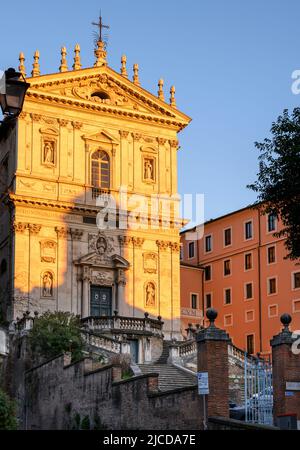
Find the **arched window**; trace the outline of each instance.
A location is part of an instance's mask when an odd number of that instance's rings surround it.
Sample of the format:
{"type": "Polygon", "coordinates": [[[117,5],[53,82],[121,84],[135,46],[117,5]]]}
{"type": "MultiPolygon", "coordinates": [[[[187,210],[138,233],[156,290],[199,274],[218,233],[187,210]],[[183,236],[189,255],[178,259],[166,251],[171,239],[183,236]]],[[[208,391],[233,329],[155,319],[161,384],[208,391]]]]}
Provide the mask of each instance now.
{"type": "Polygon", "coordinates": [[[107,153],[101,150],[98,150],[92,154],[92,165],[91,169],[92,173],[91,179],[92,185],[95,188],[110,189],[110,159],[107,153]]]}

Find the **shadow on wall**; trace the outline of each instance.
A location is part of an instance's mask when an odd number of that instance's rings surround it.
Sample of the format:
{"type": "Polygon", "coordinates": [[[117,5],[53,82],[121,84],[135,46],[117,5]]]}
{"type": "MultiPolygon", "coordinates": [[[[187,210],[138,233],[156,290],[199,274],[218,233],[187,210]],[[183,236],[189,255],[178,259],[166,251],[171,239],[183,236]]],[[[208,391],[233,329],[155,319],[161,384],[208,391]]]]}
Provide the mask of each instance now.
{"type": "MultiPolygon", "coordinates": [[[[12,200],[16,207],[14,215],[11,219],[14,232],[14,238],[11,243],[11,250],[14,254],[11,272],[5,269],[5,280],[1,286],[7,299],[6,318],[10,320],[22,316],[25,311],[38,312],[61,310],[78,314],[84,317],[110,315],[116,310],[120,316],[143,317],[146,310],[153,319],[161,315],[165,328],[171,335],[180,331],[179,264],[179,246],[174,229],[160,230],[148,230],[149,222],[149,204],[138,213],[130,214],[135,226],[129,229],[122,229],[125,214],[117,214],[110,211],[110,191],[86,187],[82,193],[75,198],[69,195],[67,203],[64,197],[63,206],[65,212],[61,213],[62,203],[54,200],[36,198],[29,204],[27,199],[30,191],[34,188],[35,181],[31,181],[26,185],[20,179],[16,189],[17,194],[26,196],[26,201],[12,195],[12,200]],[[108,230],[99,230],[96,223],[97,212],[99,221],[105,226],[112,224],[116,226],[108,230]],[[12,294],[9,299],[10,285],[10,274],[12,279],[12,294]],[[99,202],[101,206],[96,206],[97,195],[101,195],[99,202]],[[170,240],[170,236],[176,236],[176,241],[170,240]]],[[[114,197],[119,205],[119,192],[112,192],[114,197]]],[[[160,216],[160,227],[163,220],[160,216]]]]}

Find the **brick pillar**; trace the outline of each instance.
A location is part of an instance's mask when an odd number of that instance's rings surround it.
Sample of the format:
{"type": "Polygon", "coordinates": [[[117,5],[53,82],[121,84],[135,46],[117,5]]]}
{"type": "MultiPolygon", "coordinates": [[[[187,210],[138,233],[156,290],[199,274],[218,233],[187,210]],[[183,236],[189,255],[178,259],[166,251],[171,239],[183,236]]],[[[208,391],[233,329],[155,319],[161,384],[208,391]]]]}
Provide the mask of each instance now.
{"type": "Polygon", "coordinates": [[[214,323],[217,316],[217,311],[208,308],[206,315],[210,322],[208,327],[199,331],[196,336],[197,346],[198,372],[208,372],[209,393],[206,397],[206,403],[207,417],[219,416],[224,417],[229,417],[229,375],[228,352],[228,346],[231,342],[231,340],[226,332],[216,327],[214,323]]]}
{"type": "Polygon", "coordinates": [[[298,427],[300,423],[300,359],[299,346],[295,342],[297,337],[289,329],[289,325],[292,320],[290,314],[283,314],[280,319],[284,327],[278,335],[274,336],[270,343],[272,347],[273,379],[273,407],[274,425],[278,424],[278,416],[287,415],[297,415],[298,427]]]}

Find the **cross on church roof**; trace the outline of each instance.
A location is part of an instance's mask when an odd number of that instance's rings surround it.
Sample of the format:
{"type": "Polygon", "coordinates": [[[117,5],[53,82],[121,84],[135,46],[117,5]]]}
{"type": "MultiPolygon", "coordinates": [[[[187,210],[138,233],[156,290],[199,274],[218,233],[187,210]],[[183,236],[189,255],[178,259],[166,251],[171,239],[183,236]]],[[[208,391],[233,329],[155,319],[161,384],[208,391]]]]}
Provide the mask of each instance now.
{"type": "Polygon", "coordinates": [[[92,25],[97,26],[99,29],[99,36],[98,34],[99,41],[103,42],[102,31],[103,29],[107,29],[111,28],[107,25],[104,25],[102,19],[101,13],[100,11],[99,21],[97,22],[92,22],[92,25]]]}

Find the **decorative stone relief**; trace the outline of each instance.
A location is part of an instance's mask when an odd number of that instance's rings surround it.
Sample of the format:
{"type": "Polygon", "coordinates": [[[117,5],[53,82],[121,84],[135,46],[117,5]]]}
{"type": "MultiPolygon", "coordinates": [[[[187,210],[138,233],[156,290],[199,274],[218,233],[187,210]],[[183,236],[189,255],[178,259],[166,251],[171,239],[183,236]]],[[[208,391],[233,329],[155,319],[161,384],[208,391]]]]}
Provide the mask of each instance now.
{"type": "Polygon", "coordinates": [[[111,285],[114,283],[114,279],[113,272],[111,271],[106,271],[108,272],[100,271],[102,272],[98,272],[92,275],[91,280],[93,284],[98,285],[111,285]]]}
{"type": "Polygon", "coordinates": [[[32,120],[37,122],[41,121],[42,117],[42,115],[41,114],[31,113],[30,116],[32,119],[32,120]]]}
{"type": "Polygon", "coordinates": [[[151,281],[149,282],[147,282],[145,286],[145,306],[148,307],[155,307],[156,303],[156,290],[155,283],[151,281]]]}
{"type": "Polygon", "coordinates": [[[82,237],[83,233],[83,231],[79,229],[71,228],[70,228],[69,232],[71,236],[72,240],[80,241],[82,237]]]}
{"type": "Polygon", "coordinates": [[[56,259],[56,250],[57,246],[56,242],[49,240],[45,241],[41,241],[40,243],[41,255],[41,260],[42,262],[55,263],[56,259]]]}
{"type": "Polygon", "coordinates": [[[67,126],[69,123],[69,121],[65,119],[60,119],[59,117],[58,122],[61,127],[67,127],[67,126]]]}
{"type": "Polygon", "coordinates": [[[47,298],[52,298],[53,296],[53,287],[54,277],[52,272],[50,271],[44,271],[41,276],[42,280],[41,293],[42,297],[47,298]]]}
{"type": "Polygon", "coordinates": [[[157,272],[157,254],[153,253],[144,253],[143,256],[143,260],[144,272],[147,273],[151,273],[156,274],[157,272]]]}
{"type": "Polygon", "coordinates": [[[28,224],[28,228],[31,234],[36,235],[38,234],[41,229],[41,225],[33,224],[28,224]]]}
{"type": "Polygon", "coordinates": [[[19,222],[15,222],[13,225],[13,229],[15,232],[19,232],[22,233],[28,228],[28,224],[26,223],[19,222]]]}
{"type": "Polygon", "coordinates": [[[129,236],[119,235],[118,238],[121,246],[124,247],[128,246],[133,243],[133,238],[129,236]]]}
{"type": "Polygon", "coordinates": [[[73,121],[72,120],[72,124],[74,128],[74,129],[79,130],[81,129],[83,124],[81,123],[83,122],[73,121]]]}
{"type": "Polygon", "coordinates": [[[178,148],[179,144],[178,140],[169,140],[169,143],[172,148],[178,148]]]}
{"type": "Polygon", "coordinates": [[[67,229],[64,227],[55,227],[55,230],[57,234],[58,238],[66,238],[67,234],[67,229]]]}
{"type": "Polygon", "coordinates": [[[134,244],[135,247],[140,248],[141,248],[145,240],[144,238],[137,237],[133,237],[132,240],[134,244]]]}
{"type": "Polygon", "coordinates": [[[129,132],[124,130],[121,130],[119,131],[121,138],[127,139],[129,134],[129,132]]]}
{"type": "Polygon", "coordinates": [[[160,251],[166,251],[169,247],[169,241],[157,240],[156,243],[160,251]]]}
{"type": "Polygon", "coordinates": [[[180,244],[177,242],[170,242],[169,244],[171,249],[173,250],[171,251],[178,253],[180,250],[180,244]]]}
{"type": "Polygon", "coordinates": [[[157,142],[160,143],[158,144],[162,146],[163,145],[167,142],[167,139],[163,138],[157,138],[157,142]]]}
{"type": "Polygon", "coordinates": [[[89,252],[95,251],[100,256],[105,254],[109,255],[115,251],[115,245],[114,238],[111,236],[106,236],[101,233],[97,233],[99,234],[89,234],[88,239],[88,246],[89,252]]]}
{"type": "Polygon", "coordinates": [[[125,271],[122,269],[118,269],[117,283],[123,286],[127,285],[126,284],[126,278],[125,271]]]}

